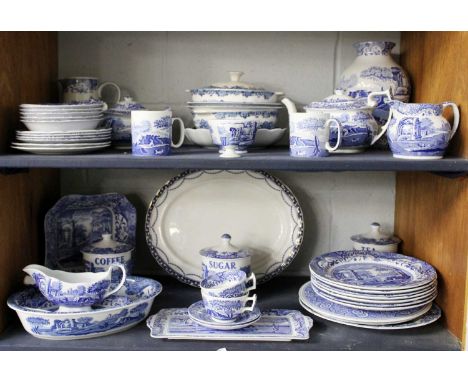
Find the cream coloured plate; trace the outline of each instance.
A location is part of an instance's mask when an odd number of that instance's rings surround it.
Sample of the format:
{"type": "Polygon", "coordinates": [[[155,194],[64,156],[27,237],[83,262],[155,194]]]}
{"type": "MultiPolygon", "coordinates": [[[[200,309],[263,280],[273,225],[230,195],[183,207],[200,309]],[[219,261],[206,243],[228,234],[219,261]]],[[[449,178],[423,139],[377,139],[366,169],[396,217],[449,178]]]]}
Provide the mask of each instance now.
{"type": "Polygon", "coordinates": [[[279,180],[264,172],[248,171],[230,171],[211,170],[207,171],[186,171],[170,180],[154,197],[147,212],[145,228],[147,243],[153,256],[161,267],[181,281],[197,287],[201,279],[201,257],[198,250],[217,244],[221,235],[228,232],[231,236],[233,244],[241,248],[249,248],[252,253],[252,269],[257,278],[257,282],[265,282],[280,273],[292,262],[302,243],[304,226],[302,210],[297,200],[290,190],[279,180]]]}

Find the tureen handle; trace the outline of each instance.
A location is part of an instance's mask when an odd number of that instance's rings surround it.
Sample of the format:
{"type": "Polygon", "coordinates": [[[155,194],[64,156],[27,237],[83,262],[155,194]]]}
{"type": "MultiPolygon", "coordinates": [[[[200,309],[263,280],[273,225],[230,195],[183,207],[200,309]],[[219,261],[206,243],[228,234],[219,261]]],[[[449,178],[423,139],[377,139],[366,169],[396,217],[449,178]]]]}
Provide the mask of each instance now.
{"type": "Polygon", "coordinates": [[[384,134],[386,132],[389,125],[391,121],[393,112],[392,108],[390,108],[390,109],[387,122],[381,127],[381,131],[373,138],[370,144],[371,146],[379,140],[384,134]]]}
{"type": "Polygon", "coordinates": [[[112,268],[117,267],[121,269],[122,273],[122,277],[120,283],[113,289],[105,294],[104,297],[105,298],[117,292],[124,284],[127,276],[125,268],[122,264],[112,264],[109,268],[110,272],[112,272],[112,268]]]}
{"type": "Polygon", "coordinates": [[[372,92],[368,94],[367,99],[367,105],[371,107],[375,107],[378,105],[378,101],[377,101],[374,99],[380,96],[385,96],[390,100],[392,100],[392,91],[390,87],[388,90],[382,91],[372,92]]]}
{"type": "Polygon", "coordinates": [[[459,110],[456,104],[452,102],[444,102],[442,103],[443,109],[444,109],[448,107],[452,107],[454,119],[453,121],[452,128],[450,135],[450,139],[452,139],[453,135],[454,135],[458,128],[460,117],[459,110]]]}
{"type": "Polygon", "coordinates": [[[241,77],[244,73],[245,72],[239,71],[229,71],[230,78],[231,82],[239,82],[241,77]]]}

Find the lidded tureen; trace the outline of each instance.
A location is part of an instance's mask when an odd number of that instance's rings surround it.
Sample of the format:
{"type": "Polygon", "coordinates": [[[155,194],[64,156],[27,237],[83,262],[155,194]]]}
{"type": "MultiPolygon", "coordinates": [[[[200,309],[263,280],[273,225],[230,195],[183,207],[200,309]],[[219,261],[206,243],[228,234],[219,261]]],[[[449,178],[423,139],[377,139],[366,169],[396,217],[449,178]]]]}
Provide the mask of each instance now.
{"type": "Polygon", "coordinates": [[[379,223],[374,222],[370,224],[370,229],[368,232],[356,235],[351,236],[351,240],[353,241],[354,249],[361,250],[374,250],[382,252],[398,252],[398,244],[402,241],[399,238],[390,234],[383,232],[379,223]]]}
{"type": "Polygon", "coordinates": [[[248,249],[241,249],[231,244],[231,236],[226,233],[221,236],[221,241],[219,245],[207,248],[201,249],[200,254],[202,258],[202,278],[204,279],[210,275],[230,270],[242,270],[249,276],[251,272],[251,255],[248,249]]]}
{"type": "Polygon", "coordinates": [[[122,264],[126,269],[127,273],[130,273],[132,269],[132,262],[131,260],[133,248],[131,244],[119,242],[112,239],[112,234],[103,234],[101,240],[87,245],[81,249],[83,256],[83,260],[87,271],[98,272],[107,270],[112,264],[122,264]]]}

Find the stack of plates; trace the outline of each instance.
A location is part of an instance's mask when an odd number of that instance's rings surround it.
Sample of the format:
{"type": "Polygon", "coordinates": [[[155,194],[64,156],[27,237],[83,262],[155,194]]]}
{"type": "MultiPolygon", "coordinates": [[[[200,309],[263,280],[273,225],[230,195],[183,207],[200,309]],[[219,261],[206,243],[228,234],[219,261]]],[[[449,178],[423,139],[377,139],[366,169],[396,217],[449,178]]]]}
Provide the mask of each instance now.
{"type": "Polygon", "coordinates": [[[102,149],[110,146],[111,130],[107,129],[95,130],[102,120],[105,104],[101,102],[78,104],[21,104],[20,109],[21,120],[29,131],[17,131],[17,142],[13,142],[12,147],[16,149],[39,154],[62,154],[83,153],[102,149]]]}
{"type": "Polygon", "coordinates": [[[439,319],[441,311],[433,302],[437,295],[437,274],[432,266],[418,259],[394,253],[384,253],[372,251],[339,251],[325,254],[315,258],[310,262],[311,280],[302,287],[299,293],[299,299],[302,306],[313,314],[326,319],[347,325],[379,329],[400,329],[424,325],[439,319]]]}

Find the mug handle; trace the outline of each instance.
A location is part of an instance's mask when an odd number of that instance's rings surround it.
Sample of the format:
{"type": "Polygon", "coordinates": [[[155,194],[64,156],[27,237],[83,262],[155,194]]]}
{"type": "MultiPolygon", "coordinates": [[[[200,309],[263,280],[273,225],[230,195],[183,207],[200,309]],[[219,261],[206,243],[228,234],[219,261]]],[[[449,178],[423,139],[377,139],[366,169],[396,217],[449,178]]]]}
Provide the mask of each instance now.
{"type": "Polygon", "coordinates": [[[171,147],[176,148],[178,148],[182,146],[184,140],[185,134],[185,129],[183,120],[181,118],[175,117],[176,118],[172,118],[172,123],[177,120],[179,123],[180,133],[180,137],[178,142],[176,143],[171,142],[171,147]]]}
{"type": "Polygon", "coordinates": [[[105,294],[104,297],[105,298],[117,292],[122,287],[126,280],[127,275],[126,272],[125,267],[121,264],[112,264],[109,269],[112,273],[112,268],[117,267],[121,269],[122,273],[122,278],[120,282],[117,287],[110,291],[105,294]]]}
{"type": "Polygon", "coordinates": [[[339,121],[335,119],[328,119],[325,124],[324,127],[327,133],[327,141],[325,145],[326,150],[330,152],[332,152],[338,149],[338,148],[341,144],[342,138],[342,127],[339,121]],[[338,128],[338,133],[337,142],[335,146],[333,147],[332,148],[329,142],[330,136],[330,126],[333,122],[337,124],[338,128]]]}
{"type": "Polygon", "coordinates": [[[246,303],[247,305],[248,301],[252,301],[252,305],[250,306],[245,306],[241,309],[241,313],[248,311],[253,311],[254,308],[256,304],[257,299],[257,295],[256,294],[246,299],[246,303]]]}
{"type": "Polygon", "coordinates": [[[387,121],[381,128],[381,130],[372,140],[370,144],[370,146],[374,145],[374,143],[375,143],[385,134],[392,119],[393,111],[391,107],[390,109],[387,121]]]}
{"type": "Polygon", "coordinates": [[[248,288],[246,288],[246,292],[250,292],[250,291],[255,289],[256,287],[256,278],[254,273],[252,272],[250,276],[247,278],[245,283],[247,284],[248,282],[252,281],[252,286],[248,288]]]}
{"type": "Polygon", "coordinates": [[[374,98],[375,98],[379,96],[385,96],[390,100],[394,99],[393,98],[393,93],[390,87],[389,89],[388,89],[384,91],[378,91],[369,93],[367,97],[367,105],[371,107],[376,107],[378,103],[377,102],[374,98]]]}
{"type": "Polygon", "coordinates": [[[454,118],[453,124],[452,126],[452,130],[450,134],[450,139],[452,139],[453,135],[454,135],[458,128],[460,117],[458,106],[455,103],[451,102],[443,102],[442,104],[444,109],[448,107],[452,107],[454,118]]]}
{"type": "Polygon", "coordinates": [[[102,89],[103,91],[104,87],[109,86],[114,87],[116,91],[116,99],[112,102],[109,103],[113,104],[118,103],[121,97],[121,92],[120,88],[116,83],[112,82],[103,82],[98,88],[98,95],[99,99],[102,99],[102,89]]]}

